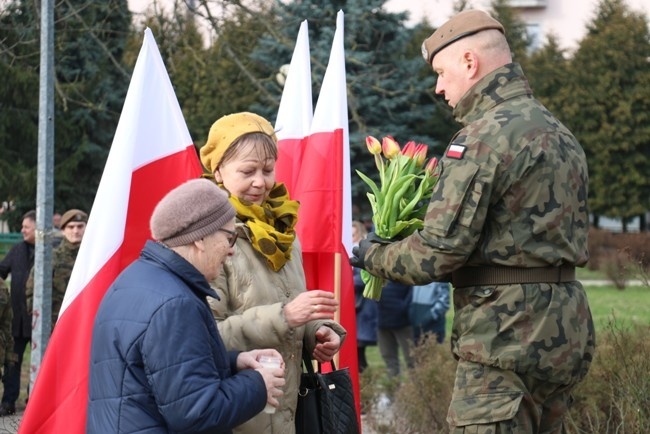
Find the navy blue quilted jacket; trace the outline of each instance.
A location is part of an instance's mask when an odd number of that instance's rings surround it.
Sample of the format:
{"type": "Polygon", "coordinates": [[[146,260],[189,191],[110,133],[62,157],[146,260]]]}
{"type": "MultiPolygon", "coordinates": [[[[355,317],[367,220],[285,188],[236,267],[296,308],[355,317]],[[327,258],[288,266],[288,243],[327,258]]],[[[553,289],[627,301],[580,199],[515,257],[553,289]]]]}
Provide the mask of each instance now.
{"type": "Polygon", "coordinates": [[[95,319],[92,338],[87,421],[87,433],[148,433],[230,433],[232,427],[239,425],[261,411],[266,403],[266,390],[261,374],[253,370],[244,370],[234,374],[237,352],[227,353],[205,298],[216,294],[195,267],[174,252],[149,240],[141,253],[141,257],[124,270],[108,290],[102,301],[95,319]]]}

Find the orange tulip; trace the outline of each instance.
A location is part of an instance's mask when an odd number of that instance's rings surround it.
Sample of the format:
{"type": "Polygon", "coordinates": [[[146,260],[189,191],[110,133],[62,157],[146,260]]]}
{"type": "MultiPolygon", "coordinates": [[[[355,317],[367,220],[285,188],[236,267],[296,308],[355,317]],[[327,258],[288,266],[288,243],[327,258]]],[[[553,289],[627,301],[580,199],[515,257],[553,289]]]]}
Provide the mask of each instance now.
{"type": "Polygon", "coordinates": [[[381,143],[375,137],[371,136],[367,136],[366,139],[366,144],[369,151],[372,155],[377,155],[381,153],[382,149],[381,143]]]}
{"type": "Polygon", "coordinates": [[[418,167],[422,167],[426,159],[427,150],[427,146],[424,144],[418,144],[415,149],[415,152],[414,157],[416,161],[416,163],[418,167]]]}
{"type": "Polygon", "coordinates": [[[410,141],[402,148],[401,153],[406,156],[410,158],[414,158],[416,151],[416,145],[414,141],[410,141]]]}
{"type": "MultiPolygon", "coordinates": [[[[427,204],[438,176],[435,172],[439,161],[433,157],[425,167],[428,147],[424,144],[418,144],[414,141],[408,141],[402,149],[392,136],[384,136],[381,143],[372,136],[366,136],[366,145],[373,156],[379,172],[379,183],[357,170],[358,175],[370,188],[368,195],[373,213],[373,220],[376,235],[386,239],[402,238],[423,227],[423,219],[427,204]]],[[[376,300],[380,298],[385,279],[371,275],[364,269],[361,273],[364,284],[364,297],[376,300]]]]}
{"type": "Polygon", "coordinates": [[[395,157],[400,153],[400,149],[399,145],[392,136],[385,136],[382,141],[382,150],[384,155],[387,159],[391,160],[395,157]]]}
{"type": "Polygon", "coordinates": [[[425,171],[430,175],[434,175],[436,169],[438,164],[438,161],[436,157],[434,157],[430,159],[425,168],[425,171]]]}

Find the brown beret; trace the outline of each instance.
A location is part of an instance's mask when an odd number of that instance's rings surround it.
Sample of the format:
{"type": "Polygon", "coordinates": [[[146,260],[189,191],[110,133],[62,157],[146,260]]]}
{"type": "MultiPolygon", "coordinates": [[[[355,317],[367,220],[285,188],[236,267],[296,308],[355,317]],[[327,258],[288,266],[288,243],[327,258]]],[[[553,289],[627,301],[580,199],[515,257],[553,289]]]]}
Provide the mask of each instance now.
{"type": "Polygon", "coordinates": [[[426,62],[430,65],[434,57],[439,51],[451,44],[463,38],[487,29],[496,29],[505,34],[505,31],[501,23],[482,10],[466,10],[457,14],[439,28],[428,38],[422,43],[422,54],[426,62]]]}
{"type": "Polygon", "coordinates": [[[204,179],[195,179],[186,182],[172,190],[156,205],[150,220],[150,227],[153,239],[164,243],[169,247],[176,247],[189,244],[214,233],[235,218],[235,211],[229,200],[227,193],[210,180],[204,179]]]}
{"type": "Polygon", "coordinates": [[[205,167],[210,173],[214,173],[218,166],[226,150],[240,137],[245,134],[257,132],[265,133],[273,138],[277,142],[273,126],[264,118],[256,114],[248,112],[241,112],[224,116],[217,120],[210,129],[206,143],[200,150],[201,161],[205,167]]]}
{"type": "Polygon", "coordinates": [[[85,212],[78,209],[71,209],[66,211],[61,218],[60,227],[63,230],[67,224],[71,222],[87,222],[89,216],[85,212]]]}

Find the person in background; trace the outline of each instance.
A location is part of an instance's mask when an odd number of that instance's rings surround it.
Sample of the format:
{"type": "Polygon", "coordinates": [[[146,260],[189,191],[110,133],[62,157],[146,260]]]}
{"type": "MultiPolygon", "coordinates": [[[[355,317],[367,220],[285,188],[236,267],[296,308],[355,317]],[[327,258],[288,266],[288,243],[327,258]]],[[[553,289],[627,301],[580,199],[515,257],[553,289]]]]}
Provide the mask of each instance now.
{"type": "Polygon", "coordinates": [[[277,351],[271,349],[243,352],[227,351],[218,332],[206,299],[217,295],[207,282],[219,274],[223,261],[235,252],[234,210],[224,192],[208,180],[197,179],[186,182],[171,191],[156,205],[150,220],[151,235],[155,241],[147,241],[139,257],[119,275],[104,295],[94,321],[90,357],[87,433],[225,433],[260,412],[267,403],[278,406],[277,398],[282,394],[284,368],[263,368],[258,359],[264,355],[282,357],[277,351]]]}
{"type": "Polygon", "coordinates": [[[52,218],[52,226],[53,230],[58,230],[62,229],[62,215],[58,212],[54,212],[52,218]]]}
{"type": "Polygon", "coordinates": [[[62,228],[61,222],[62,216],[59,212],[54,212],[52,218],[52,246],[55,248],[59,246],[61,242],[63,237],[62,228]]]}
{"type": "Polygon", "coordinates": [[[300,247],[295,230],[297,219],[298,203],[290,198],[284,185],[275,181],[275,166],[278,155],[277,140],[272,125],[261,116],[246,111],[221,117],[211,127],[206,143],[200,150],[201,160],[210,177],[230,194],[230,201],[237,212],[235,230],[238,237],[234,254],[226,260],[222,273],[212,283],[219,297],[210,301],[216,321],[227,348],[253,349],[267,347],[275,348],[281,353],[286,363],[286,386],[278,410],[272,414],[262,413],[236,429],[237,433],[257,434],[270,433],[294,434],[295,430],[294,416],[296,411],[303,347],[310,356],[320,362],[329,362],[339,350],[346,332],[334,319],[338,304],[331,292],[320,290],[307,291],[300,247]]]}
{"type": "MultiPolygon", "coordinates": [[[[353,268],[353,274],[355,294],[355,302],[357,341],[358,367],[360,373],[364,371],[368,365],[366,354],[366,347],[377,345],[378,307],[378,302],[374,300],[362,297],[365,285],[361,276],[361,270],[357,268],[353,268]]],[[[353,246],[358,246],[359,241],[365,237],[367,233],[365,225],[357,220],[352,221],[352,238],[353,246]]]]}
{"type": "Polygon", "coordinates": [[[5,366],[2,380],[4,389],[0,406],[0,417],[15,414],[16,410],[16,402],[20,393],[21,369],[24,353],[31,339],[32,322],[31,317],[27,310],[26,302],[25,285],[34,262],[36,220],[36,212],[33,210],[23,214],[21,231],[24,241],[15,244],[0,263],[0,278],[5,279],[11,273],[11,299],[13,315],[12,328],[12,334],[14,342],[14,348],[5,366]]]}
{"type": "Polygon", "coordinates": [[[573,389],[586,376],[595,352],[595,331],[587,296],[581,283],[576,280],[575,267],[585,265],[588,259],[588,170],[584,151],[572,133],[532,95],[531,88],[519,64],[513,62],[502,24],[481,10],[465,10],[444,23],[422,45],[423,56],[437,76],[436,92],[444,97],[463,126],[450,143],[440,163],[441,173],[433,192],[422,227],[404,239],[386,244],[362,240],[350,263],[378,276],[411,284],[423,284],[433,281],[451,281],[454,288],[454,318],[450,345],[458,362],[455,385],[447,419],[452,433],[475,432],[562,433],[573,389]]]}
{"type": "Polygon", "coordinates": [[[401,374],[399,353],[400,349],[408,368],[413,368],[413,360],[411,356],[411,351],[414,344],[413,339],[413,330],[408,317],[408,311],[412,296],[412,286],[389,280],[383,287],[378,305],[378,344],[381,356],[387,367],[389,377],[395,378],[401,374]]]}
{"type": "Polygon", "coordinates": [[[13,313],[9,290],[4,280],[0,278],[0,361],[3,370],[5,366],[14,364],[13,356],[14,342],[12,334],[12,325],[13,313]]]}
{"type": "MultiPolygon", "coordinates": [[[[52,271],[51,316],[51,324],[52,330],[58,318],[58,315],[62,304],[65,293],[74,265],[86,227],[88,216],[84,211],[77,209],[70,209],[64,213],[61,219],[61,232],[63,236],[60,244],[52,251],[52,271]]],[[[31,314],[33,310],[34,282],[34,270],[33,267],[26,285],[26,296],[27,310],[31,314]]]]}
{"type": "Polygon", "coordinates": [[[415,345],[422,343],[422,340],[429,334],[435,334],[435,338],[438,343],[443,343],[445,338],[446,314],[449,308],[450,289],[448,282],[433,282],[426,285],[413,286],[412,300],[409,309],[409,318],[413,328],[415,345]]]}

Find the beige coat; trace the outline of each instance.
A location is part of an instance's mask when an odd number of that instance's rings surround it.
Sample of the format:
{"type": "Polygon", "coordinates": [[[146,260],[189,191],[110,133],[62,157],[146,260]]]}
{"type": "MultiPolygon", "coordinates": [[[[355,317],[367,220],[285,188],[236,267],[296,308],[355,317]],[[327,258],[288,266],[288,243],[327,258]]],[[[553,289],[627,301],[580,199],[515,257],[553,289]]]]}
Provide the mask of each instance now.
{"type": "Polygon", "coordinates": [[[236,244],[235,254],[226,260],[221,274],[212,284],[221,300],[209,299],[221,335],[228,350],[244,351],[263,348],[274,348],[282,354],[286,364],[284,394],[280,399],[280,408],[272,415],[261,413],[233,431],[239,434],[295,434],[295,424],[294,420],[301,367],[301,357],[304,342],[310,355],[315,347],[315,332],[323,325],[329,326],[344,339],[345,331],[339,324],[332,321],[312,321],[302,327],[290,328],[283,313],[284,306],[306,289],[300,244],[297,239],[294,244],[291,259],[279,272],[274,272],[267,266],[263,257],[253,249],[247,237],[241,234],[248,229],[238,221],[237,226],[240,236],[236,244]]]}

